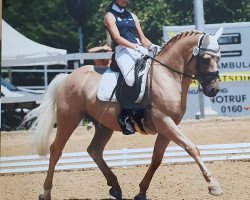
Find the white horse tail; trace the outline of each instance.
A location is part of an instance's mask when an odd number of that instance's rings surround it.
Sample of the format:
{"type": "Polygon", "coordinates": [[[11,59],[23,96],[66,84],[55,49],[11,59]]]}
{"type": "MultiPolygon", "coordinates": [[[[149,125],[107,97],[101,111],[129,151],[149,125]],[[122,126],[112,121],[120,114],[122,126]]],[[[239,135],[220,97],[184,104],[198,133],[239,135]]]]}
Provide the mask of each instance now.
{"type": "Polygon", "coordinates": [[[22,124],[27,122],[35,118],[37,118],[32,122],[31,129],[33,130],[34,136],[33,144],[34,146],[34,151],[40,155],[40,156],[44,156],[48,155],[49,151],[49,141],[53,127],[56,122],[55,107],[57,92],[60,86],[65,80],[67,78],[68,74],[58,74],[52,81],[49,85],[47,90],[39,107],[36,108],[32,110],[26,115],[22,124]]]}

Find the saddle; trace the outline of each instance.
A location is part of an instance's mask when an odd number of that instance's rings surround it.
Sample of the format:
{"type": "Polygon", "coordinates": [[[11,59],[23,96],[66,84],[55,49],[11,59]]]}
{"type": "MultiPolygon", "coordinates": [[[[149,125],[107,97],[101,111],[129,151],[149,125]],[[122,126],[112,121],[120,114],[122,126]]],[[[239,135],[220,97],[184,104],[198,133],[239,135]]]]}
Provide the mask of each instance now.
{"type": "Polygon", "coordinates": [[[129,104],[137,103],[142,99],[137,100],[142,90],[144,91],[145,89],[146,84],[143,85],[144,88],[141,88],[142,84],[142,80],[144,75],[147,76],[147,74],[145,74],[146,63],[148,58],[146,57],[141,57],[143,58],[137,60],[135,64],[135,81],[133,85],[134,86],[128,86],[125,81],[123,76],[116,62],[115,58],[115,54],[113,54],[112,57],[112,61],[110,67],[111,70],[119,73],[117,84],[113,92],[115,92],[116,98],[121,105],[130,103],[129,104]],[[127,97],[125,98],[124,99],[124,94],[130,94],[125,96],[127,97]]]}
{"type": "Polygon", "coordinates": [[[97,96],[99,100],[104,101],[119,102],[121,104],[126,103],[123,101],[129,102],[140,103],[144,95],[146,86],[147,78],[147,76],[151,62],[151,60],[145,57],[141,59],[136,61],[135,70],[135,82],[133,86],[131,87],[127,85],[125,81],[115,60],[115,54],[113,54],[112,57],[112,61],[110,67],[106,69],[101,79],[97,93],[97,96]],[[130,94],[125,97],[121,94],[130,94]]]}

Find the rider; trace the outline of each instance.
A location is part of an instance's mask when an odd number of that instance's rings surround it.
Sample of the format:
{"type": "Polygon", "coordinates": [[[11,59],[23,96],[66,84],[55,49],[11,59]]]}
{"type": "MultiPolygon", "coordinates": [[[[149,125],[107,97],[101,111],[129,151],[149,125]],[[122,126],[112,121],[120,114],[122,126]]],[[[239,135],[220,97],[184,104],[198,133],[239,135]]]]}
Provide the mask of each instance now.
{"type": "MultiPolygon", "coordinates": [[[[128,4],[128,0],[114,0],[109,6],[106,13],[104,17],[104,22],[108,30],[111,35],[114,42],[115,48],[115,59],[120,70],[128,86],[133,86],[135,79],[135,75],[134,68],[136,60],[140,58],[144,55],[148,55],[148,50],[155,47],[145,36],[142,30],[138,19],[136,15],[130,12],[126,9],[128,4]]],[[[134,133],[134,129],[133,129],[129,115],[131,107],[128,105],[121,105],[121,112],[118,121],[121,127],[124,134],[128,135],[134,133]]]]}

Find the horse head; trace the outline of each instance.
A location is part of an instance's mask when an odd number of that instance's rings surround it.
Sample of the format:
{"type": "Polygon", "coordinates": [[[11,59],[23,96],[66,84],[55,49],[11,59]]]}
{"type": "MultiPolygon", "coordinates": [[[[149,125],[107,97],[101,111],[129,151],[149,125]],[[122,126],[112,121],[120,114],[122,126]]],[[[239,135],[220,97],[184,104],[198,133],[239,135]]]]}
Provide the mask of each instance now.
{"type": "Polygon", "coordinates": [[[204,34],[200,35],[199,40],[198,38],[198,43],[193,49],[193,56],[195,57],[196,61],[196,69],[195,76],[201,85],[203,90],[203,93],[207,96],[212,97],[216,96],[219,90],[219,73],[217,67],[217,65],[219,61],[221,56],[219,47],[218,40],[221,37],[223,30],[222,26],[215,34],[216,35],[204,34]]]}

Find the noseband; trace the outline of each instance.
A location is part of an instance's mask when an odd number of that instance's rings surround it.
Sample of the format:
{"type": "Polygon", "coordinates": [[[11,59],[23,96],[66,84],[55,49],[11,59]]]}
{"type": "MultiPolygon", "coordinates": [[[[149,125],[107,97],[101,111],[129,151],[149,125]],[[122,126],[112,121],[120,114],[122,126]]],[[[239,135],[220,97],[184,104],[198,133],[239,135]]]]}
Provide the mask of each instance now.
{"type": "Polygon", "coordinates": [[[219,53],[220,49],[216,50],[204,48],[201,48],[202,43],[204,38],[206,34],[203,34],[198,44],[198,46],[194,47],[193,51],[193,55],[196,59],[196,74],[194,76],[195,79],[198,80],[201,85],[205,85],[212,81],[213,80],[217,78],[219,78],[219,72],[218,70],[213,72],[206,71],[202,72],[201,69],[200,63],[201,51],[207,52],[211,52],[217,54],[215,53],[219,53]]]}

